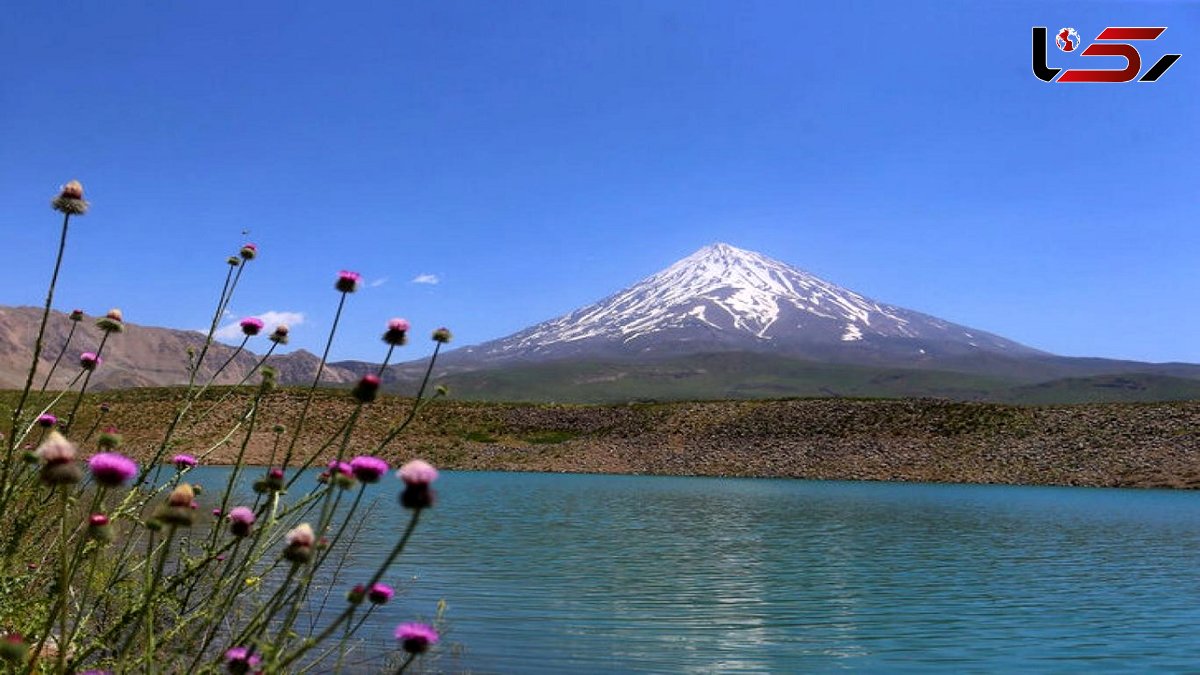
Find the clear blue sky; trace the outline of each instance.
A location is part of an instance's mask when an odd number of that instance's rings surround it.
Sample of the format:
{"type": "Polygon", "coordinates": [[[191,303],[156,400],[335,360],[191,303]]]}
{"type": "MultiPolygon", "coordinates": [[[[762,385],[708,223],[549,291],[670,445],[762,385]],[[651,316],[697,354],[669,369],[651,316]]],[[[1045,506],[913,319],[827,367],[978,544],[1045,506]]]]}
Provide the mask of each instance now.
{"type": "MultiPolygon", "coordinates": [[[[404,357],[424,355],[428,330],[445,324],[461,345],[495,338],[601,298],[716,240],[760,251],[860,292],[1062,354],[1200,362],[1200,124],[1200,5],[1175,3],[913,2],[479,2],[24,2],[7,4],[0,30],[0,245],[6,265],[0,304],[41,304],[60,221],[47,205],[60,183],[83,180],[93,211],[75,223],[56,307],[99,313],[119,305],[132,323],[204,327],[225,271],[223,260],[248,238],[262,249],[231,308],[237,317],[273,311],[301,313],[293,345],[319,351],[337,299],[331,285],[338,269],[358,270],[374,285],[353,296],[333,358],[380,359],[382,325],[391,316],[409,317],[419,337],[404,357]],[[1167,25],[1163,38],[1141,47],[1147,61],[1178,51],[1183,58],[1157,84],[1047,85],[1030,74],[1030,28],[1074,26],[1088,42],[1107,25],[1167,25]]],[[[1051,47],[1051,66],[1086,65],[1051,47]]],[[[1119,59],[1092,58],[1093,67],[1119,67],[1119,59]]]]}

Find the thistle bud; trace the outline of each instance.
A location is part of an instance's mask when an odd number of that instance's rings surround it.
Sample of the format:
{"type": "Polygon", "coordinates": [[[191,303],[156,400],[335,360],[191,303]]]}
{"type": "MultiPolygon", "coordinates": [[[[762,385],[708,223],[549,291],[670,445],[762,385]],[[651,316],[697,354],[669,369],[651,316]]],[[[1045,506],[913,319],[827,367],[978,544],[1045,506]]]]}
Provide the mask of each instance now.
{"type": "Polygon", "coordinates": [[[407,332],[410,327],[409,322],[402,318],[394,318],[388,321],[386,330],[382,337],[383,341],[392,346],[404,346],[407,342],[407,332]]]}
{"type": "Polygon", "coordinates": [[[42,482],[48,485],[61,485],[77,483],[82,477],[82,471],[74,462],[77,450],[75,445],[68,440],[56,430],[51,430],[35,453],[38,458],[44,462],[40,476],[42,482]]]}
{"type": "Polygon", "coordinates": [[[257,246],[252,243],[245,243],[238,253],[243,260],[253,260],[257,255],[257,246]]]}
{"type": "Polygon", "coordinates": [[[195,520],[194,497],[194,491],[188,483],[181,483],[169,494],[166,504],[157,511],[156,518],[168,524],[178,526],[192,526],[195,520]]]}
{"type": "Polygon", "coordinates": [[[379,376],[368,374],[362,377],[352,391],[352,395],[361,403],[371,403],[376,399],[381,383],[379,376]]]}
{"type": "Polygon", "coordinates": [[[96,322],[96,326],[103,331],[108,333],[117,332],[121,332],[124,330],[123,315],[120,309],[113,308],[103,317],[96,322]]]}
{"type": "Polygon", "coordinates": [[[28,655],[28,646],[21,635],[17,633],[10,633],[0,638],[0,661],[12,664],[24,664],[28,655]]]}
{"type": "Polygon", "coordinates": [[[311,559],[313,546],[315,542],[315,535],[309,523],[303,523],[287,533],[286,537],[287,545],[284,550],[283,557],[294,563],[306,563],[311,559]]]}
{"type": "Polygon", "coordinates": [[[54,209],[68,215],[82,215],[87,212],[89,205],[83,198],[83,186],[78,180],[72,180],[61,187],[60,192],[51,202],[54,209]]]}
{"type": "Polygon", "coordinates": [[[81,369],[88,371],[93,371],[102,364],[103,360],[97,353],[91,352],[85,352],[80,355],[79,361],[81,369]]]}
{"type": "Polygon", "coordinates": [[[114,540],[109,518],[104,514],[100,513],[96,513],[89,516],[88,529],[88,535],[93,538],[104,543],[108,543],[114,540]]]}
{"type": "Polygon", "coordinates": [[[452,335],[449,329],[443,327],[435,330],[432,334],[433,341],[443,344],[449,343],[452,339],[452,335]]]}
{"type": "Polygon", "coordinates": [[[354,292],[358,289],[361,278],[360,273],[343,270],[339,272],[335,285],[335,289],[343,293],[350,293],[354,292]]]}

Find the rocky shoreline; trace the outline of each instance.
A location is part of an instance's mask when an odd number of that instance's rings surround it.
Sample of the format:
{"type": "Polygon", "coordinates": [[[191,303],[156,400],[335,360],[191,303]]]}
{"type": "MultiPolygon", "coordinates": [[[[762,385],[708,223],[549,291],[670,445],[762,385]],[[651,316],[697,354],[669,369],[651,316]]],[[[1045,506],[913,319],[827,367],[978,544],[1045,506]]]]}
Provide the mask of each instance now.
{"type": "MultiPolygon", "coordinates": [[[[383,454],[393,463],[419,455],[446,469],[981,483],[1115,487],[1200,488],[1200,402],[1018,406],[919,399],[901,400],[808,399],[608,405],[549,405],[434,401],[383,454]]],[[[175,391],[158,389],[105,393],[111,409],[101,422],[117,426],[127,440],[126,450],[143,461],[152,455],[171,416],[175,391]]],[[[234,462],[246,433],[241,426],[221,444],[249,400],[239,393],[220,405],[199,424],[183,429],[171,451],[198,454],[213,446],[206,463],[234,462]]],[[[292,425],[303,402],[303,391],[285,390],[272,395],[260,413],[258,426],[246,445],[245,460],[257,464],[278,463],[289,436],[285,431],[277,444],[273,424],[292,425]]],[[[343,390],[320,391],[295,456],[308,456],[335,433],[353,409],[353,402],[343,390]]],[[[386,396],[366,408],[349,449],[350,454],[368,452],[411,407],[410,399],[386,396]]],[[[87,415],[97,415],[100,397],[84,402],[87,415]]]]}

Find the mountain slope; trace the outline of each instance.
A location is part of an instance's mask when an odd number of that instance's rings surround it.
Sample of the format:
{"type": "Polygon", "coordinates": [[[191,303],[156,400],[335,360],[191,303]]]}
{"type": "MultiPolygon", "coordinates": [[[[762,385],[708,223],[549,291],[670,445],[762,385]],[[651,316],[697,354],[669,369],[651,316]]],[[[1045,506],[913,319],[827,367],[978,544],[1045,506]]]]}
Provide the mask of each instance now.
{"type": "Polygon", "coordinates": [[[858,363],[900,362],[888,365],[915,365],[946,357],[990,353],[1029,358],[1043,353],[1002,337],[873,300],[774,259],[723,243],[705,247],[666,269],[592,305],[536,325],[508,337],[463,350],[457,356],[465,363],[497,363],[513,359],[538,361],[572,357],[622,357],[726,351],[754,351],[821,360],[858,363]]]}

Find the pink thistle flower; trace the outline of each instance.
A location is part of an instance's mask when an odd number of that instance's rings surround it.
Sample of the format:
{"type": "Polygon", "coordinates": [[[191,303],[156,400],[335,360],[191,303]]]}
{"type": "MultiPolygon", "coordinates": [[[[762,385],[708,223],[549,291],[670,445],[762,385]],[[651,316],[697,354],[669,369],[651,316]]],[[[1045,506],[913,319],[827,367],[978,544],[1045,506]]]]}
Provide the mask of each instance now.
{"type": "Polygon", "coordinates": [[[332,472],[336,472],[347,476],[352,475],[352,469],[350,464],[332,459],[327,465],[328,469],[332,472]]]}
{"type": "Polygon", "coordinates": [[[192,486],[186,483],[181,483],[167,496],[167,503],[158,510],[155,515],[159,521],[176,526],[191,526],[195,520],[195,516],[193,512],[197,507],[195,501],[195,492],[192,486]]]}
{"type": "Polygon", "coordinates": [[[359,456],[352,459],[349,466],[355,477],[364,483],[377,483],[380,479],[389,469],[387,462],[379,458],[371,456],[359,456]]]}
{"type": "Polygon", "coordinates": [[[243,675],[259,665],[262,659],[257,654],[253,654],[248,648],[239,646],[231,648],[225,652],[226,666],[229,672],[235,675],[243,675]]]}
{"type": "Polygon", "coordinates": [[[190,508],[195,499],[195,492],[191,485],[186,483],[180,483],[168,496],[168,505],[174,507],[190,508]]]}
{"type": "Polygon", "coordinates": [[[362,377],[352,391],[354,398],[362,403],[371,403],[376,399],[381,383],[380,378],[373,374],[367,374],[362,377]]]}
{"type": "Polygon", "coordinates": [[[137,473],[138,467],[134,461],[118,453],[102,452],[91,457],[88,462],[90,471],[95,481],[101,485],[109,487],[117,487],[131,478],[137,473]]]}
{"type": "Polygon", "coordinates": [[[60,195],[67,198],[74,199],[83,199],[83,185],[77,180],[72,180],[61,187],[60,195]]]}
{"type": "Polygon", "coordinates": [[[430,485],[438,476],[437,470],[428,463],[421,460],[413,460],[406,464],[398,471],[398,475],[404,482],[406,486],[400,496],[400,503],[404,508],[415,509],[421,509],[433,506],[436,495],[430,485]]]}
{"type": "Polygon", "coordinates": [[[230,521],[231,533],[239,537],[244,537],[250,535],[251,527],[255,521],[255,516],[252,510],[247,507],[239,506],[231,510],[228,517],[230,521]]]}
{"type": "Polygon", "coordinates": [[[307,546],[310,547],[314,545],[315,541],[315,534],[311,526],[307,523],[302,523],[289,531],[286,535],[285,539],[289,545],[307,546]]]}
{"type": "Polygon", "coordinates": [[[92,371],[102,364],[102,358],[97,354],[93,352],[85,352],[80,355],[79,361],[81,368],[88,371],[92,371]]]}
{"type": "Polygon", "coordinates": [[[438,471],[430,464],[422,460],[417,459],[406,463],[397,473],[398,477],[408,485],[428,485],[437,479],[438,475],[438,471]]]}
{"type": "Polygon", "coordinates": [[[278,468],[271,468],[268,473],[268,478],[275,480],[282,480],[284,477],[284,473],[282,469],[278,468]]]}
{"type": "Polygon", "coordinates": [[[188,454],[178,454],[173,457],[172,462],[179,470],[195,467],[197,464],[196,458],[188,454]]]}
{"type": "Polygon", "coordinates": [[[240,257],[245,260],[253,260],[257,255],[257,251],[258,249],[256,245],[252,243],[247,243],[242,246],[239,252],[240,257]]]}
{"type": "Polygon", "coordinates": [[[361,278],[361,273],[343,270],[338,273],[338,277],[335,283],[335,289],[343,293],[350,293],[354,292],[358,289],[361,278]]]}
{"type": "Polygon", "coordinates": [[[437,631],[429,625],[420,623],[403,623],[396,627],[394,635],[396,639],[401,641],[403,650],[411,654],[418,654],[426,652],[430,646],[437,643],[439,639],[437,631]]]}
{"type": "Polygon", "coordinates": [[[35,453],[37,457],[48,464],[71,462],[76,458],[76,446],[56,430],[52,430],[38,447],[35,453]]]}
{"type": "Polygon", "coordinates": [[[376,583],[370,587],[367,596],[371,603],[379,605],[386,604],[394,596],[395,592],[393,588],[383,583],[376,583]]]}
{"type": "Polygon", "coordinates": [[[314,532],[308,523],[302,523],[295,528],[289,531],[285,537],[287,545],[283,553],[284,558],[294,563],[305,563],[310,560],[312,553],[312,548],[316,540],[314,532]]]}
{"type": "Polygon", "coordinates": [[[211,512],[214,517],[221,517],[222,513],[221,509],[219,508],[213,508],[211,512]]]}
{"type": "Polygon", "coordinates": [[[410,328],[410,324],[406,319],[400,318],[393,318],[388,321],[386,330],[382,337],[383,341],[388,344],[394,346],[404,346],[407,342],[407,332],[410,328]]]}
{"type": "Polygon", "coordinates": [[[56,425],[58,421],[57,417],[48,413],[38,415],[36,422],[38,426],[45,428],[50,428],[56,425]]]}
{"type": "Polygon", "coordinates": [[[89,525],[92,527],[101,527],[109,524],[110,521],[106,514],[99,513],[90,515],[89,520],[89,525]]]}
{"type": "Polygon", "coordinates": [[[261,332],[265,325],[263,321],[256,317],[248,317],[241,320],[239,324],[244,335],[251,337],[258,335],[261,332]]]}

